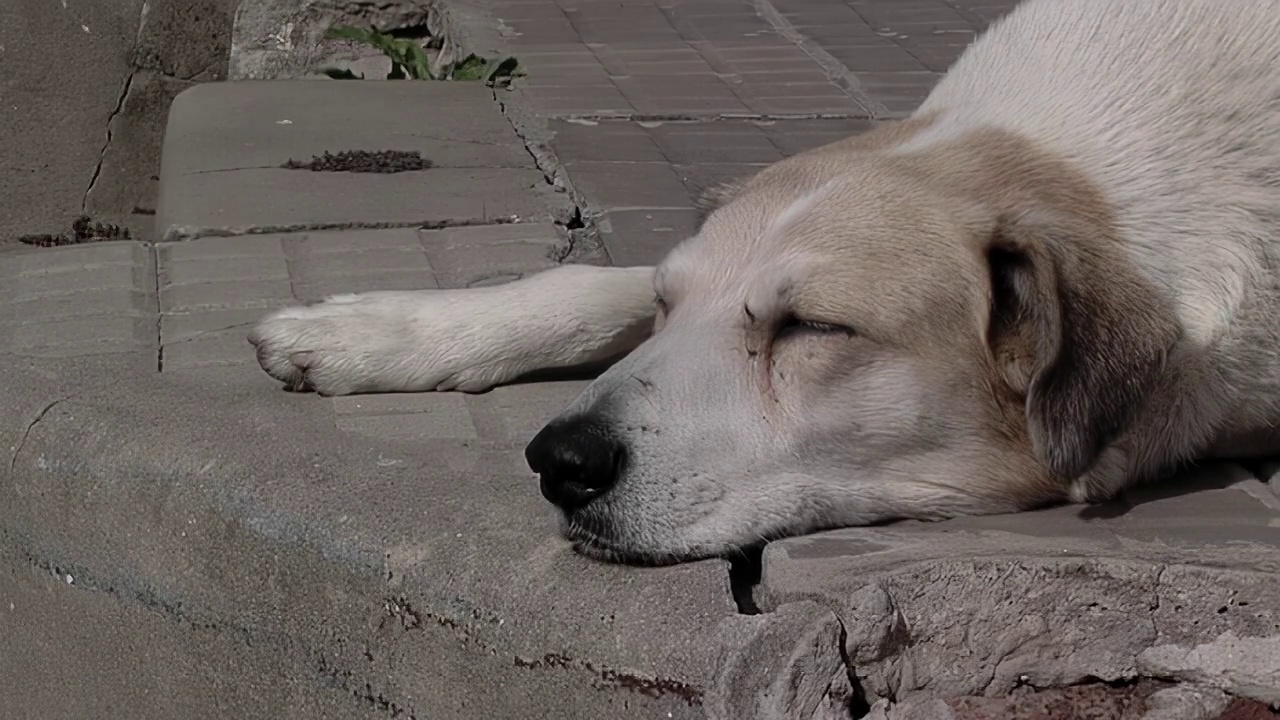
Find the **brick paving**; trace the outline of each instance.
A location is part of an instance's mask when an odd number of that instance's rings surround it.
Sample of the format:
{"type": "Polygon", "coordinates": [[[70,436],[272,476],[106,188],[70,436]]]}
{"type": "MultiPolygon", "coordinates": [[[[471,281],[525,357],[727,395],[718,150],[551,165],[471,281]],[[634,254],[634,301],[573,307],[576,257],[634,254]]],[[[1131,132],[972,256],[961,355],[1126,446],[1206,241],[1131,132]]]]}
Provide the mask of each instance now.
{"type": "Polygon", "coordinates": [[[1013,7],[1014,0],[848,0],[497,0],[491,7],[509,47],[529,73],[514,92],[548,124],[556,157],[595,219],[612,262],[623,265],[652,264],[696,228],[695,198],[710,185],[746,175],[795,153],[869,129],[874,122],[908,115],[980,30],[1013,7]]]}
{"type": "Polygon", "coordinates": [[[727,119],[710,122],[688,121],[651,122],[620,120],[593,121],[552,119],[549,124],[555,135],[552,146],[576,187],[589,202],[591,211],[599,213],[603,241],[615,265],[654,264],[679,241],[695,232],[699,212],[693,208],[696,197],[712,185],[752,173],[787,156],[867,130],[872,123],[862,118],[771,121],[767,120],[727,119]]]}
{"type": "Polygon", "coordinates": [[[881,118],[901,116],[911,111],[977,33],[1016,4],[1013,0],[850,0],[843,2],[812,0],[498,0],[490,7],[511,47],[530,73],[520,91],[537,111],[549,117],[693,118],[744,115],[788,117],[815,116],[881,118]]]}

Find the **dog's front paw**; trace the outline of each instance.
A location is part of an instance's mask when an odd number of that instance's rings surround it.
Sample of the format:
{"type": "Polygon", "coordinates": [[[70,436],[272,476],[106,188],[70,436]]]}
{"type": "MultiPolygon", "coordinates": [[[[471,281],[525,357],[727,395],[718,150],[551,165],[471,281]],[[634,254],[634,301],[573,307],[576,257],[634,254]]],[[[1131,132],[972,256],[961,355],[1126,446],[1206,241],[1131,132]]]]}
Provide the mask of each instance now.
{"type": "Polygon", "coordinates": [[[248,337],[256,349],[259,363],[266,372],[293,390],[313,390],[325,396],[375,392],[407,392],[454,389],[475,392],[489,389],[510,375],[485,363],[489,345],[501,339],[485,337],[482,329],[472,327],[469,332],[457,333],[460,308],[445,295],[450,291],[426,291],[418,293],[374,293],[333,297],[316,305],[285,308],[264,318],[248,337]]]}

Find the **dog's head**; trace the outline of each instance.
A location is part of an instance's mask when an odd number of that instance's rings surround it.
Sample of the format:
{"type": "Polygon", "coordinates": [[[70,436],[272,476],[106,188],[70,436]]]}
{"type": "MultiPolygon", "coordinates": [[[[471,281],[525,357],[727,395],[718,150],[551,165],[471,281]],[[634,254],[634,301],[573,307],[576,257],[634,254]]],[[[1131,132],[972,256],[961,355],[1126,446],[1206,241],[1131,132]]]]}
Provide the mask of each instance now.
{"type": "Polygon", "coordinates": [[[1123,432],[1157,376],[1177,332],[1164,302],[1119,247],[1106,204],[1082,179],[1013,138],[985,134],[914,151],[876,146],[874,137],[813,151],[769,168],[741,187],[729,190],[697,234],[676,248],[655,271],[657,326],[653,338],[609,370],[532,442],[527,454],[566,516],[569,535],[586,551],[618,559],[657,562],[718,554],[782,535],[897,518],[932,518],[1016,510],[1064,498],[1068,481],[1096,468],[1101,454],[1123,432]]]}

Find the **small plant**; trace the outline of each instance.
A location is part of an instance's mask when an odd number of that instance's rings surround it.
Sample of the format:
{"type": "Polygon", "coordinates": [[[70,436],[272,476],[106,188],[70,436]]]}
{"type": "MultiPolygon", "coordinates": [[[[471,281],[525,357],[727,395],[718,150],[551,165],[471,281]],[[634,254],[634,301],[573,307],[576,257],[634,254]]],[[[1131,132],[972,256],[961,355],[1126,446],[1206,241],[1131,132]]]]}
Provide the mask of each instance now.
{"type": "MultiPolygon", "coordinates": [[[[416,38],[401,38],[389,33],[385,33],[372,26],[366,29],[350,26],[334,25],[326,33],[327,38],[344,40],[372,47],[380,51],[391,60],[392,66],[386,79],[443,80],[482,80],[491,87],[507,87],[513,78],[523,74],[515,57],[486,59],[472,53],[461,60],[442,67],[438,75],[433,72],[425,51],[416,38]]],[[[348,69],[325,68],[320,71],[332,79],[364,79],[348,69]]]]}
{"type": "Polygon", "coordinates": [[[70,233],[28,235],[17,238],[20,243],[45,248],[89,243],[132,239],[130,229],[109,223],[95,222],[88,216],[81,216],[73,222],[70,233]]]}

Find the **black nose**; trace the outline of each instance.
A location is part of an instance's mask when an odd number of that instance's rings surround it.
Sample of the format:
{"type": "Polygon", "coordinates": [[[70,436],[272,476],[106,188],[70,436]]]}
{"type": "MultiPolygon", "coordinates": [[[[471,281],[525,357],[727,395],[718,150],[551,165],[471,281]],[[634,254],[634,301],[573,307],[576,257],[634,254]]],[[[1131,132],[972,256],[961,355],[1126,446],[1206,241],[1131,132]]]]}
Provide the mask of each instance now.
{"type": "Polygon", "coordinates": [[[566,512],[578,509],[605,493],[616,483],[625,462],[625,448],[612,434],[607,426],[586,418],[579,417],[563,421],[554,421],[543,428],[526,447],[525,456],[530,468],[540,475],[540,486],[543,496],[566,512]]]}

